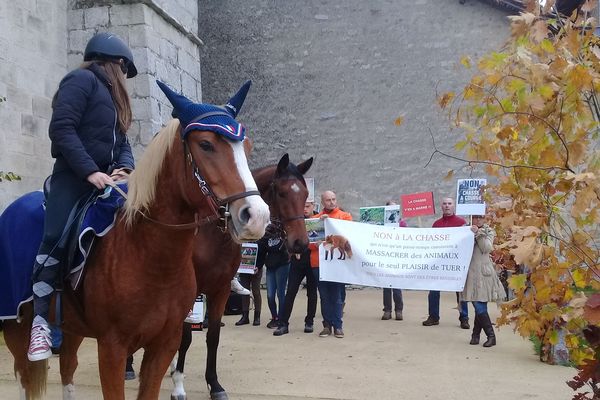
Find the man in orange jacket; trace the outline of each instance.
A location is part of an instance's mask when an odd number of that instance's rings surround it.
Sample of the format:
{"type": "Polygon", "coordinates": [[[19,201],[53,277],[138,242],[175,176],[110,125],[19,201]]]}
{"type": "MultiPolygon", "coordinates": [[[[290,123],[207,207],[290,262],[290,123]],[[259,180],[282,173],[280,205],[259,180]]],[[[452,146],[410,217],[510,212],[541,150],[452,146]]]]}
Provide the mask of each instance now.
{"type": "MultiPolygon", "coordinates": [[[[334,336],[338,338],[344,338],[344,333],[342,327],[342,319],[343,305],[345,301],[345,287],[344,283],[324,281],[319,281],[318,286],[321,302],[321,310],[323,317],[323,329],[318,336],[323,337],[327,337],[333,332],[334,336]]],[[[332,218],[352,221],[352,215],[342,210],[337,206],[337,201],[336,194],[332,191],[324,191],[321,196],[321,202],[323,209],[315,218],[332,218]]],[[[316,266],[318,269],[319,261],[318,246],[312,243],[308,246],[311,250],[311,266],[316,266]]]]}

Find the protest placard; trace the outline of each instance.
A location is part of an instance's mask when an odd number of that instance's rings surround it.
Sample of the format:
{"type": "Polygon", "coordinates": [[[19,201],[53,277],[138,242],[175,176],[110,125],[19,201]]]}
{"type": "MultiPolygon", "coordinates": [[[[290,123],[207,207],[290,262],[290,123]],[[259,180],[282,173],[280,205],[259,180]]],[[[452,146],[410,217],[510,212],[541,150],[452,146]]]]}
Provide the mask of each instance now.
{"type": "Polygon", "coordinates": [[[304,219],[309,242],[316,242],[324,240],[325,236],[325,231],[323,219],[315,218],[304,219]]]}
{"type": "Polygon", "coordinates": [[[406,218],[431,215],[435,215],[433,192],[422,192],[420,193],[414,193],[401,196],[402,213],[402,217],[406,218]]]}
{"type": "Polygon", "coordinates": [[[314,178],[310,177],[305,177],[306,186],[308,190],[308,196],[306,200],[308,202],[313,202],[315,201],[314,190],[314,178]]]}
{"type": "Polygon", "coordinates": [[[363,207],[359,208],[360,222],[376,225],[383,225],[398,226],[400,219],[400,205],[388,205],[386,206],[363,207]]]}
{"type": "Polygon", "coordinates": [[[256,267],[256,263],[258,251],[258,245],[255,243],[242,243],[241,254],[242,256],[240,265],[238,269],[238,273],[255,274],[257,269],[256,267]]]}
{"type": "Polygon", "coordinates": [[[321,280],[369,286],[408,289],[454,291],[463,291],[473,250],[474,236],[469,227],[449,228],[404,228],[362,224],[357,222],[332,219],[325,219],[326,240],[319,248],[321,280]]]}
{"type": "Polygon", "coordinates": [[[486,179],[476,178],[470,179],[458,179],[457,182],[456,210],[455,211],[457,215],[485,215],[486,211],[486,205],[483,196],[483,188],[486,184],[486,179]]]}

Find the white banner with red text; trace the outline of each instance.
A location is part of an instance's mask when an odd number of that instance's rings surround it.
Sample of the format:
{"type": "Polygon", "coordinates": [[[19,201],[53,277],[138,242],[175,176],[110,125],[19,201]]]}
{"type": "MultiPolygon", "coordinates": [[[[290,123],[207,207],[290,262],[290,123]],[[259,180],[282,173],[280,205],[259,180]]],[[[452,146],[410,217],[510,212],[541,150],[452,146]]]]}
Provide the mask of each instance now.
{"type": "Polygon", "coordinates": [[[328,218],[325,222],[326,240],[319,246],[320,269],[320,280],[377,287],[426,290],[457,291],[463,290],[474,246],[474,236],[469,227],[445,228],[413,228],[381,226],[328,218]]]}

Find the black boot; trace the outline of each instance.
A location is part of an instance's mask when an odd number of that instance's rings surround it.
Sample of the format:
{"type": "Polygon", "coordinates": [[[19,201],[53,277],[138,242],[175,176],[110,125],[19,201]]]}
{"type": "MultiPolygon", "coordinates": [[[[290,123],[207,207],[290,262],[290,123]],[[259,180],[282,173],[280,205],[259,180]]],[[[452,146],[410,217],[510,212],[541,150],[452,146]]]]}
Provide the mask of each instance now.
{"type": "Polygon", "coordinates": [[[249,318],[249,312],[247,311],[243,311],[242,314],[242,316],[239,321],[238,321],[234,324],[237,326],[245,325],[250,323],[249,318]]]}
{"type": "Polygon", "coordinates": [[[483,330],[487,336],[487,340],[483,345],[483,347],[491,347],[496,345],[496,339],[493,328],[492,323],[490,319],[489,314],[485,313],[480,315],[480,321],[483,330]]]}
{"type": "Polygon", "coordinates": [[[259,326],[260,324],[260,311],[255,311],[254,313],[253,326],[259,326]]]}
{"type": "Polygon", "coordinates": [[[480,335],[482,328],[480,320],[480,315],[476,314],[474,319],[474,323],[473,330],[470,343],[472,345],[478,345],[480,341],[480,335]]]}
{"type": "Polygon", "coordinates": [[[469,320],[469,318],[467,317],[459,317],[460,324],[460,328],[463,329],[470,329],[469,320]]]}

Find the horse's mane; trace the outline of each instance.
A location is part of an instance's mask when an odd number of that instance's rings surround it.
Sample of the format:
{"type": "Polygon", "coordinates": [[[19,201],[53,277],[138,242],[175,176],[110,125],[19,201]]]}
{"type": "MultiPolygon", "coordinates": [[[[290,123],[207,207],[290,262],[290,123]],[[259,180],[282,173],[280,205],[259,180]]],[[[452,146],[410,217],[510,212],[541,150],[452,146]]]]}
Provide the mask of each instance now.
{"type": "Polygon", "coordinates": [[[155,198],[157,177],[162,168],[165,157],[173,145],[180,125],[178,119],[173,119],[156,135],[145,150],[134,171],[129,177],[128,188],[128,198],[124,207],[124,217],[127,225],[130,226],[133,224],[135,217],[139,211],[146,211],[155,198]]]}

